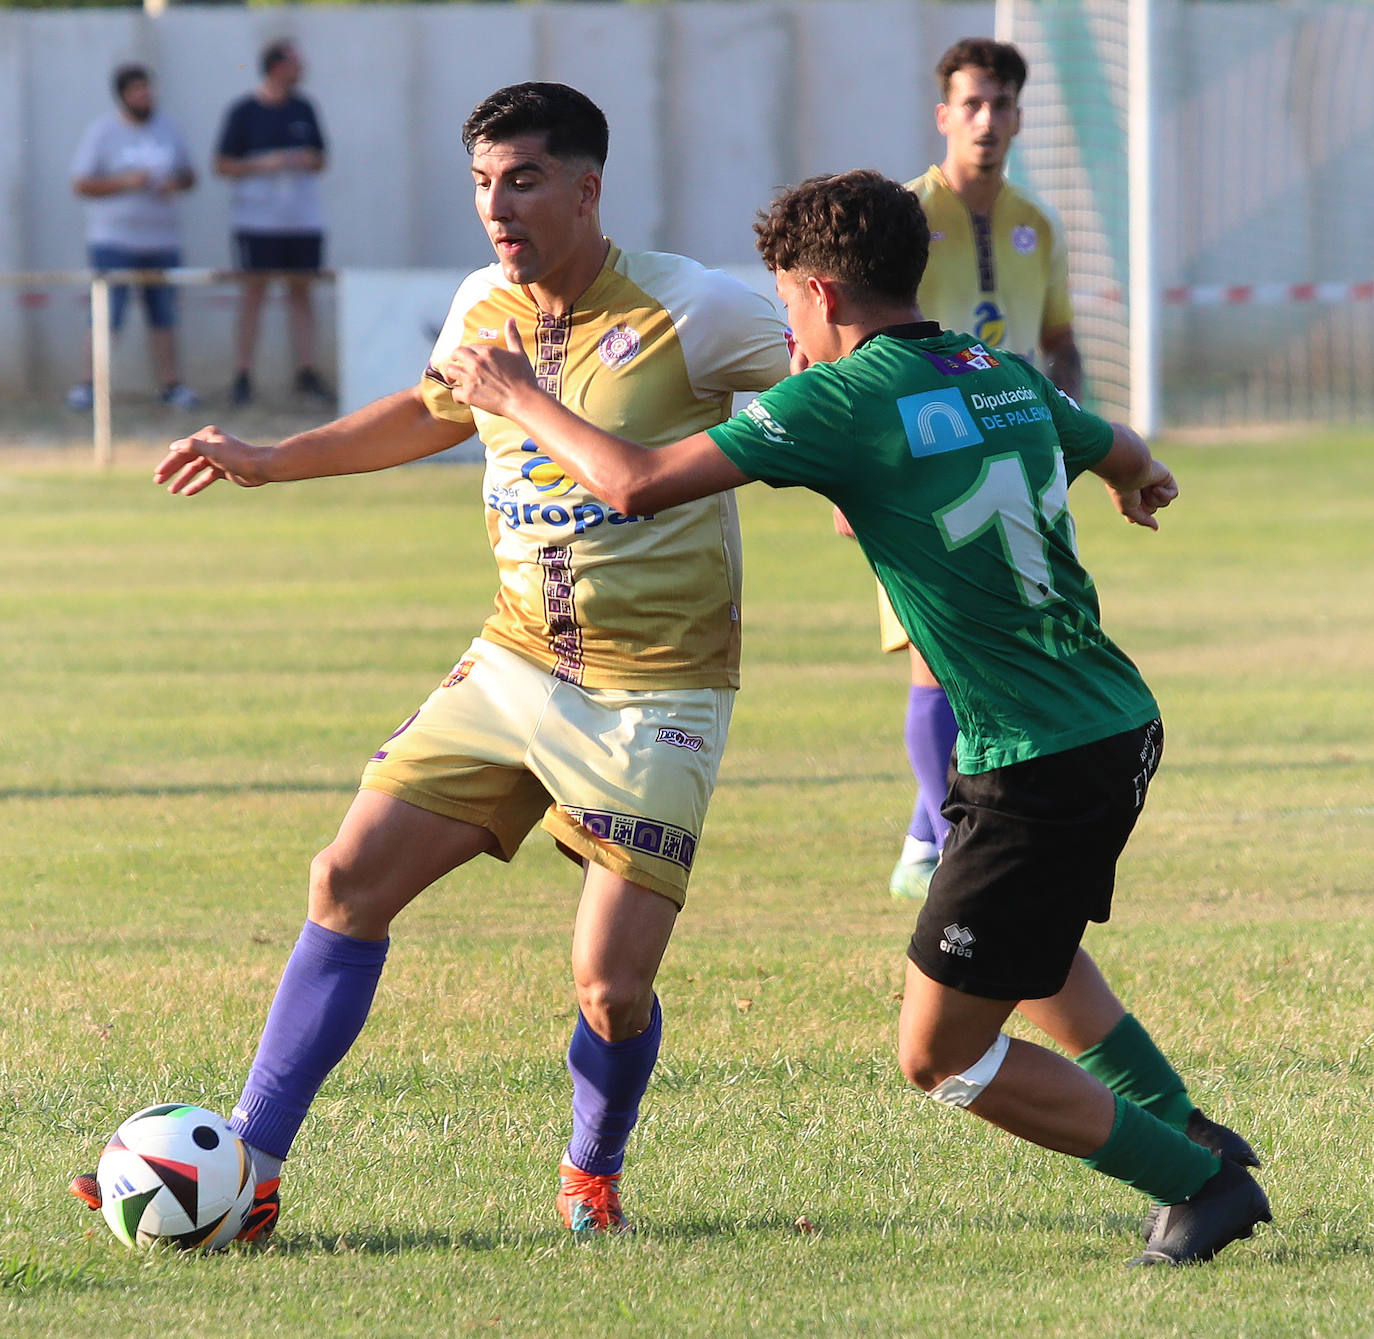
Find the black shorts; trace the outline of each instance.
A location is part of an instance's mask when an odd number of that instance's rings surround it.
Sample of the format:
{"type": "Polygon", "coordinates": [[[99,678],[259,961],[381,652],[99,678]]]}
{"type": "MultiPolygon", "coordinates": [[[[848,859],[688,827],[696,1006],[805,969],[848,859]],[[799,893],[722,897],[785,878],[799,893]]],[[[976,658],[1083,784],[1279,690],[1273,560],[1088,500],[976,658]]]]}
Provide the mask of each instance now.
{"type": "Polygon", "coordinates": [[[294,270],[311,271],[320,269],[323,261],[323,236],[320,232],[300,233],[254,233],[238,231],[233,234],[233,256],[238,268],[244,270],[294,270]]]}
{"type": "Polygon", "coordinates": [[[961,992],[998,1000],[1040,999],[1053,995],[1064,985],[1087,923],[1109,918],[1117,860],[1134,826],[1162,754],[1163,728],[1158,718],[1144,726],[1087,745],[971,776],[951,772],[951,790],[942,811],[953,824],[908,949],[908,957],[927,977],[961,992]]]}

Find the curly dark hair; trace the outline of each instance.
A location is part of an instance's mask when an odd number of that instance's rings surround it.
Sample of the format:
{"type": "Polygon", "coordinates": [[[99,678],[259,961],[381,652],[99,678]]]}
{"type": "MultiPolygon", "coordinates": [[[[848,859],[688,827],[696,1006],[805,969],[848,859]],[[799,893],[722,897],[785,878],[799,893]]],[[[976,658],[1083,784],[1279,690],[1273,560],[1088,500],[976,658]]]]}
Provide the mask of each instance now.
{"type": "Polygon", "coordinates": [[[999,83],[1013,85],[1018,96],[1028,78],[1028,65],[1015,45],[981,37],[970,37],[957,42],[944,53],[936,67],[936,72],[943,98],[948,98],[950,80],[954,73],[962,69],[988,70],[999,83]]]}
{"type": "Polygon", "coordinates": [[[475,107],[462,128],[462,141],[469,154],[479,140],[499,142],[527,133],[546,133],[546,152],[561,160],[589,159],[603,168],[607,157],[609,132],[606,117],[600,108],[581,92],[561,83],[527,82],[498,89],[475,107]]]}
{"type": "Polygon", "coordinates": [[[928,259],[930,232],[917,195],[875,170],[857,170],[838,175],[814,177],[782,193],[754,226],[758,249],[770,271],[786,270],[830,278],[876,297],[901,302],[914,301],[928,259]]]}

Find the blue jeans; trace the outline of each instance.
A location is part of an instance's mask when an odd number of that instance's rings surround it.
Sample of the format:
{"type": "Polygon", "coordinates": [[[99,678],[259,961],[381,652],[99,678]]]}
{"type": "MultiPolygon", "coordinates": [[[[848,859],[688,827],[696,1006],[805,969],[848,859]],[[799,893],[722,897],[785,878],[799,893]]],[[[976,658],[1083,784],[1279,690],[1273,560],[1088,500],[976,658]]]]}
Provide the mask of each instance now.
{"type": "MultiPolygon", "coordinates": [[[[178,248],[135,249],[109,244],[92,243],[88,247],[89,267],[98,272],[127,269],[166,269],[180,266],[180,253],[178,248]]],[[[150,284],[139,286],[149,327],[170,328],[176,325],[177,297],[174,286],[167,284],[150,284]]],[[[130,285],[117,283],[111,287],[110,321],[112,329],[119,330],[122,326],[127,307],[130,285]]]]}

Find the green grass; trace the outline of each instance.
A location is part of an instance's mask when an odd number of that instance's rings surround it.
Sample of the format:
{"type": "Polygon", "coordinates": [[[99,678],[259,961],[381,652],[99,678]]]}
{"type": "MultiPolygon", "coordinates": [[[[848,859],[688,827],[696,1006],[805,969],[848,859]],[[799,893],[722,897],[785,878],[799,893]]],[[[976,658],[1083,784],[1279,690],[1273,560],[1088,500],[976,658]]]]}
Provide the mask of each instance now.
{"type": "Polygon", "coordinates": [[[1258,1142],[1277,1222],[1204,1269],[1128,1273],[1140,1199],[1072,1162],[1021,1144],[907,1091],[891,1054],[910,913],[883,891],[912,797],[901,741],[903,665],[877,654],[871,578],[818,499],[756,487],[741,494],[748,562],[744,691],[689,901],[660,980],[668,1031],[626,1176],[634,1238],[571,1242],[551,1215],[552,1174],[568,1126],[564,1048],[574,1013],[566,963],[576,878],[538,833],[511,867],[484,860],[433,889],[398,922],[387,977],[364,1039],[326,1087],[290,1161],[281,1231],[267,1253],[188,1258],[128,1253],[63,1191],[126,1113],[167,1097],[230,1107],[303,910],[305,867],[343,813],[363,761],[440,677],[486,614],[494,583],[471,467],[436,467],[245,494],[168,499],[139,472],[0,467],[0,1325],[7,1336],[193,1334],[1053,1335],[1368,1336],[1374,1307],[1374,944],[1369,915],[1374,798],[1374,547],[1368,539],[1374,439],[1331,434],[1259,445],[1171,449],[1185,493],[1157,536],[1126,528],[1087,480],[1074,489],[1081,548],[1098,581],[1108,626],[1141,664],[1165,707],[1168,755],[1120,872],[1116,917],[1087,941],[1118,990],[1176,1060],[1199,1103],[1258,1142]]]}

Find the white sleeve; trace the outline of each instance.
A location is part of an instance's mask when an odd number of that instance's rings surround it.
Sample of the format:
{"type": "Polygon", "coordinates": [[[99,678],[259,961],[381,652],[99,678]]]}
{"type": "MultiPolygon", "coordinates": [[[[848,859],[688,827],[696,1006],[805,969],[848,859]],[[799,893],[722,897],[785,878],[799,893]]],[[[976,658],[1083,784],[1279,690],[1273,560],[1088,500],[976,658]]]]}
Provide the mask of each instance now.
{"type": "Polygon", "coordinates": [[[759,392],[787,377],[789,360],[782,319],[773,303],[724,271],[707,269],[694,261],[671,253],[627,253],[627,276],[664,308],[672,319],[694,392],[703,399],[736,392],[759,392]]]}

